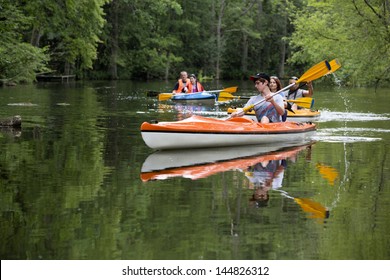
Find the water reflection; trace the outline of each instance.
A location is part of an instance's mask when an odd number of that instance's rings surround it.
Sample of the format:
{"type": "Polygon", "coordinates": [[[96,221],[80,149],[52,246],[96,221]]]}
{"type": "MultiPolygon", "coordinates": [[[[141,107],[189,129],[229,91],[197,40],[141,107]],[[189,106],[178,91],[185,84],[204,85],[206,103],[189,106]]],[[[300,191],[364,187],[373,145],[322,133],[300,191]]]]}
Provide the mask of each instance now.
{"type": "Polygon", "coordinates": [[[339,178],[339,172],[335,168],[321,163],[317,163],[316,166],[319,171],[319,172],[323,178],[327,180],[331,186],[333,186],[335,185],[335,181],[339,178]]]}
{"type": "Polygon", "coordinates": [[[199,149],[158,151],[148,156],[144,162],[141,171],[141,180],[145,181],[154,180],[163,180],[178,176],[195,180],[206,177],[221,172],[234,169],[245,169],[256,164],[260,161],[281,159],[286,158],[295,154],[306,147],[307,145],[297,147],[293,145],[289,147],[287,143],[280,143],[279,145],[275,144],[257,146],[257,145],[233,147],[228,147],[199,149]]]}
{"type": "Polygon", "coordinates": [[[173,106],[174,109],[177,113],[177,118],[178,120],[182,120],[191,116],[195,113],[193,112],[205,112],[210,111],[210,109],[214,107],[211,106],[195,104],[177,103],[176,102],[173,106]]]}
{"type": "Polygon", "coordinates": [[[20,137],[22,133],[22,131],[21,127],[0,127],[0,133],[3,135],[14,138],[20,137]]]}
{"type": "MultiPolygon", "coordinates": [[[[140,177],[142,181],[163,180],[179,177],[195,180],[202,179],[220,173],[234,170],[243,173],[248,182],[243,187],[252,191],[251,195],[247,197],[250,207],[257,208],[267,207],[270,199],[270,191],[274,191],[279,192],[282,196],[293,200],[306,213],[308,218],[313,218],[322,221],[329,217],[329,209],[320,203],[312,199],[305,197],[294,197],[284,190],[282,190],[284,175],[288,165],[293,164],[297,161],[299,154],[304,153],[306,161],[311,161],[311,152],[313,143],[308,143],[303,145],[286,147],[278,146],[247,146],[234,148],[228,147],[224,148],[162,151],[155,152],[146,159],[142,167],[140,177]]],[[[333,186],[339,175],[336,169],[326,165],[319,163],[316,166],[320,174],[333,186]]]]}
{"type": "Polygon", "coordinates": [[[220,114],[227,117],[226,110],[222,109],[216,104],[209,105],[203,104],[197,104],[175,103],[171,104],[167,103],[158,103],[157,109],[150,109],[155,110],[160,113],[175,113],[175,120],[182,120],[189,117],[193,115],[210,115],[214,116],[220,114]]]}
{"type": "MultiPolygon", "coordinates": [[[[282,184],[284,175],[284,171],[287,166],[286,156],[286,158],[276,160],[274,159],[265,159],[259,162],[252,166],[248,167],[245,171],[245,175],[249,181],[249,189],[253,189],[253,194],[250,200],[252,202],[252,206],[259,207],[264,207],[268,205],[269,197],[268,191],[272,190],[276,190],[282,187],[282,184]]],[[[291,157],[296,156],[294,153],[291,157]]]]}
{"type": "Polygon", "coordinates": [[[302,210],[306,213],[308,218],[317,219],[322,222],[325,219],[329,218],[330,214],[330,209],[322,204],[318,202],[308,198],[299,198],[290,196],[287,192],[281,190],[281,194],[285,197],[291,199],[299,205],[302,210]]]}
{"type": "MultiPolygon", "coordinates": [[[[315,144],[296,153],[296,159],[282,154],[298,147],[260,147],[199,150],[150,154],[152,150],[145,146],[139,131],[140,123],[149,119],[173,120],[178,115],[173,103],[157,111],[159,105],[157,101],[140,97],[136,92],[150,85],[145,83],[135,86],[127,81],[113,90],[93,87],[62,85],[1,88],[0,100],[4,116],[22,115],[23,121],[22,130],[0,130],[0,157],[1,239],[0,254],[3,259],[173,259],[239,259],[243,260],[292,259],[306,260],[329,259],[389,259],[390,197],[389,149],[390,137],[388,105],[389,89],[367,96],[367,89],[352,89],[348,91],[350,111],[344,114],[344,103],[335,101],[335,95],[316,87],[316,102],[321,110],[326,106],[330,109],[322,114],[315,144]],[[254,171],[254,165],[267,161],[283,168],[280,188],[270,188],[267,207],[256,207],[251,200],[256,190],[244,173],[254,171]],[[39,106],[28,106],[28,101],[39,106]]],[[[183,113],[206,114],[217,107],[183,106],[183,113]]],[[[224,117],[226,113],[222,106],[216,116],[224,117]]]]}

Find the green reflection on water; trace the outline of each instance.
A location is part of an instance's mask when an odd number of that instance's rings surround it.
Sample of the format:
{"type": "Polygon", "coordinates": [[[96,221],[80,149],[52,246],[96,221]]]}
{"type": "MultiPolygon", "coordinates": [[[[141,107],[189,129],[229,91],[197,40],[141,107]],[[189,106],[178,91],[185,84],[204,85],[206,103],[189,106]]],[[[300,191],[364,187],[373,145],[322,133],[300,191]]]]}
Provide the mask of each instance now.
{"type": "MultiPolygon", "coordinates": [[[[145,146],[139,133],[139,125],[147,119],[177,119],[177,112],[172,107],[159,105],[154,99],[144,97],[143,91],[148,88],[149,84],[128,82],[109,84],[100,82],[90,84],[33,86],[11,89],[0,89],[0,104],[4,109],[1,116],[21,115],[23,119],[21,134],[0,133],[0,208],[1,212],[0,253],[2,259],[389,259],[389,207],[390,203],[388,149],[389,138],[387,120],[369,121],[332,120],[319,123],[319,135],[326,130],[331,134],[345,137],[362,136],[382,139],[377,141],[330,142],[321,137],[310,149],[300,153],[294,158],[288,158],[281,190],[269,190],[268,207],[254,207],[250,200],[254,192],[243,170],[232,168],[194,181],[180,176],[164,180],[142,181],[139,176],[145,159],[153,152],[145,146]],[[7,104],[29,102],[37,106],[12,106],[7,104]],[[329,218],[321,217],[321,205],[329,211],[329,218]]],[[[325,107],[330,111],[387,114],[388,96],[384,91],[362,101],[363,90],[341,92],[317,89],[316,100],[317,108],[325,107]],[[342,95],[348,102],[335,102],[342,95]]]]}

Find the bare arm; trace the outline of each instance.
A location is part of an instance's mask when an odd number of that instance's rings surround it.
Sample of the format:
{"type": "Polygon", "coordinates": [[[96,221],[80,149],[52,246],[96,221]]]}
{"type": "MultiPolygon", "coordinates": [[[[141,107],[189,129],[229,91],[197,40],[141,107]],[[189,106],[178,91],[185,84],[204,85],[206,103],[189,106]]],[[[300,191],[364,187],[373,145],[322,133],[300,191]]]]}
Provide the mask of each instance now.
{"type": "Polygon", "coordinates": [[[313,86],[311,81],[310,80],[307,84],[308,88],[308,90],[304,91],[303,94],[305,97],[312,97],[313,95],[313,86]]]}
{"type": "Polygon", "coordinates": [[[276,97],[266,98],[268,102],[270,102],[275,108],[278,114],[282,116],[283,115],[285,111],[284,106],[285,108],[283,99],[280,95],[280,98],[275,96],[276,97]]]}

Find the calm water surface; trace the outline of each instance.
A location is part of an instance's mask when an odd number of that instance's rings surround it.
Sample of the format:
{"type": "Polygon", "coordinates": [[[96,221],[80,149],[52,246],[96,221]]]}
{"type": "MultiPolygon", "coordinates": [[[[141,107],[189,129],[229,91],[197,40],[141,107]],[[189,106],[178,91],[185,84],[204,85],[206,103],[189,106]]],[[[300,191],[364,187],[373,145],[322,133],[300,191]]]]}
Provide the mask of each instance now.
{"type": "MultiPolygon", "coordinates": [[[[155,98],[145,96],[147,90],[170,91],[171,83],[101,82],[90,83],[44,84],[0,89],[1,118],[20,114],[23,120],[21,130],[1,128],[0,137],[0,209],[1,213],[0,254],[2,259],[206,259],[269,259],[273,260],[296,259],[390,259],[390,177],[389,167],[390,113],[389,108],[390,90],[327,88],[315,87],[315,108],[321,110],[322,114],[313,142],[298,147],[290,146],[243,147],[189,151],[154,152],[144,144],[139,129],[141,122],[152,120],[178,120],[195,113],[215,117],[224,117],[228,104],[208,107],[199,105],[191,106],[158,103],[155,98]]],[[[230,81],[219,85],[205,85],[211,89],[239,85],[238,95],[254,94],[253,84],[243,82],[235,83],[230,81]]],[[[242,106],[242,101],[236,101],[233,105],[242,106]]]]}

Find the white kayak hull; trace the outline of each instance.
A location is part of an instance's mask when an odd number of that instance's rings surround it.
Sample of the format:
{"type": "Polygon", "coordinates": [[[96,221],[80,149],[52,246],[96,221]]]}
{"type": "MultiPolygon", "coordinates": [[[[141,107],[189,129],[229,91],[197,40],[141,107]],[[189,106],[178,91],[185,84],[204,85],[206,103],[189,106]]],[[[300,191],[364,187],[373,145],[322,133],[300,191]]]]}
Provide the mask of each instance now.
{"type": "Polygon", "coordinates": [[[163,122],[155,124],[151,124],[146,122],[141,125],[141,134],[144,141],[150,148],[161,150],[170,149],[202,148],[266,144],[273,143],[294,143],[298,144],[307,141],[315,134],[316,128],[315,124],[306,124],[291,122],[260,124],[244,118],[235,118],[229,121],[202,117],[198,116],[193,116],[185,120],[174,122],[163,122]]]}
{"type": "Polygon", "coordinates": [[[142,132],[142,137],[147,146],[151,148],[160,150],[171,149],[197,148],[214,147],[238,146],[245,145],[254,145],[274,143],[281,143],[285,142],[292,143],[299,143],[304,142],[315,134],[315,131],[309,131],[307,132],[291,133],[283,135],[277,134],[262,134],[258,135],[250,134],[230,134],[226,133],[222,134],[198,133],[182,133],[180,132],[176,133],[154,132],[142,132]]]}

